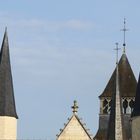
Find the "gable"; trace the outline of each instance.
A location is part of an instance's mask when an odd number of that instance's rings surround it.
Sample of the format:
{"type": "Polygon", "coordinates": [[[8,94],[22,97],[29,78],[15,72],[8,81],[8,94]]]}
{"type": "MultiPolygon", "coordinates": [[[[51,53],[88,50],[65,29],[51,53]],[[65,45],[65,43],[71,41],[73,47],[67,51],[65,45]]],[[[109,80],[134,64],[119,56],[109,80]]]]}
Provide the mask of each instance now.
{"type": "Polygon", "coordinates": [[[87,132],[82,125],[79,120],[74,114],[68,123],[65,127],[60,134],[58,138],[58,140],[91,140],[91,139],[87,132]]]}

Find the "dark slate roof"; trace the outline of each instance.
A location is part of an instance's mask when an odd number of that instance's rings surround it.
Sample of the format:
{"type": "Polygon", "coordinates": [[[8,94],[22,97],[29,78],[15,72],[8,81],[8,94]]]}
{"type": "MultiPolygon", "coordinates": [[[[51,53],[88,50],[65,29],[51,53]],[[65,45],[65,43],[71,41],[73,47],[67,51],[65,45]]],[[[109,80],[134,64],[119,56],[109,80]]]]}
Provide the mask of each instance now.
{"type": "Polygon", "coordinates": [[[134,107],[131,117],[133,117],[140,116],[140,76],[139,74],[139,78],[137,86],[136,95],[135,100],[134,107]]]}
{"type": "Polygon", "coordinates": [[[16,111],[14,95],[13,85],[12,78],[11,67],[10,63],[9,46],[7,32],[5,29],[5,32],[3,40],[1,49],[0,54],[0,116],[8,116],[18,118],[16,111]]]}
{"type": "MultiPolygon", "coordinates": [[[[124,53],[121,57],[121,58],[118,65],[120,77],[120,93],[122,97],[135,97],[137,82],[135,77],[128,60],[126,54],[124,53]]],[[[106,87],[103,92],[99,97],[101,98],[102,97],[112,97],[112,93],[116,92],[115,91],[116,86],[115,84],[116,76],[115,78],[116,69],[115,69],[106,87]]]]}
{"type": "Polygon", "coordinates": [[[106,136],[107,130],[105,129],[102,129],[98,130],[94,138],[96,140],[96,139],[99,140],[106,140],[104,139],[108,136],[106,136]]]}

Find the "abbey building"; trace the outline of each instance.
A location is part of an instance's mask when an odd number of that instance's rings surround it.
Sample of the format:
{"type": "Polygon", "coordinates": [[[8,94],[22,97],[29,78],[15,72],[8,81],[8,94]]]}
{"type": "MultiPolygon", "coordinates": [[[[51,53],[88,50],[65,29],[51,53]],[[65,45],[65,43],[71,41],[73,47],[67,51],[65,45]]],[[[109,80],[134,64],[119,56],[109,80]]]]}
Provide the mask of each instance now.
{"type": "MultiPolygon", "coordinates": [[[[135,77],[128,60],[127,56],[125,52],[124,51],[117,65],[110,79],[102,93],[99,97],[100,101],[99,125],[99,127],[97,133],[92,137],[91,133],[86,129],[82,129],[85,130],[83,135],[87,136],[89,135],[89,137],[84,137],[80,138],[77,134],[74,133],[79,132],[80,137],[81,135],[82,137],[80,130],[77,129],[77,127],[76,123],[73,123],[73,126],[69,123],[62,129],[60,133],[57,137],[58,137],[58,140],[90,140],[91,138],[94,140],[139,140],[140,136],[140,85],[140,80],[137,87],[137,82],[135,77]],[[73,132],[71,135],[68,133],[73,132]],[[73,131],[69,129],[68,129],[70,127],[73,131]],[[135,100],[135,95],[136,97],[136,103],[135,100]]],[[[81,122],[79,125],[80,126],[84,128],[84,126],[81,122]]],[[[77,118],[79,117],[76,114],[77,118]]]]}
{"type": "MultiPolygon", "coordinates": [[[[99,126],[97,133],[93,136],[90,132],[85,126],[83,122],[78,115],[78,106],[77,101],[74,101],[74,105],[72,107],[72,115],[64,126],[64,128],[60,130],[59,134],[57,136],[56,140],[140,140],[140,77],[138,83],[138,84],[128,59],[127,55],[125,51],[125,44],[124,46],[124,50],[120,60],[116,60],[116,66],[105,88],[99,97],[100,101],[99,126]]],[[[15,140],[17,139],[16,135],[17,131],[17,122],[18,116],[16,112],[16,108],[14,96],[11,67],[10,64],[9,48],[7,31],[6,29],[4,36],[0,53],[0,140],[15,140]]],[[[115,50],[118,50],[117,45],[115,50]]]]}
{"type": "MultiPolygon", "coordinates": [[[[118,60],[118,56],[117,54],[116,66],[105,88],[99,97],[100,101],[100,102],[99,125],[97,133],[92,137],[88,131],[88,129],[84,129],[85,130],[82,138],[79,136],[81,136],[80,131],[82,130],[78,130],[76,126],[76,123],[73,123],[73,133],[69,134],[70,131],[69,126],[71,129],[71,126],[68,122],[67,126],[62,129],[61,130],[60,134],[57,136],[59,140],[87,140],[91,139],[96,140],[140,140],[140,77],[138,83],[138,84],[128,59],[127,56],[125,49],[125,43],[124,41],[123,48],[123,53],[119,61],[118,60]],[[88,133],[89,137],[83,137],[87,135],[88,133]],[[78,131],[80,133],[74,133],[78,131]]],[[[80,125],[84,128],[84,126],[81,122],[80,125]]],[[[124,33],[126,32],[125,28],[123,29],[124,33]]],[[[118,51],[118,46],[116,46],[116,50],[118,51]]],[[[125,25],[125,20],[124,23],[125,25]]]]}

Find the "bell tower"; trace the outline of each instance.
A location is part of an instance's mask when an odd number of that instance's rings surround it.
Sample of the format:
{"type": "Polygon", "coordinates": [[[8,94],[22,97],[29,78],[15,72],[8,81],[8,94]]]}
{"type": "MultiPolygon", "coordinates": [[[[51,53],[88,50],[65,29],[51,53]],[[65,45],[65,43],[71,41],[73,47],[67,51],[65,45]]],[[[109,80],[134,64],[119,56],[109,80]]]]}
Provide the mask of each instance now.
{"type": "Polygon", "coordinates": [[[97,140],[104,140],[104,139],[107,135],[107,131],[110,113],[111,109],[112,99],[112,95],[114,95],[116,91],[116,69],[118,66],[119,80],[119,88],[120,96],[121,100],[122,114],[124,117],[124,122],[123,127],[125,128],[126,132],[127,139],[129,139],[132,137],[131,132],[131,126],[130,121],[132,110],[133,112],[135,98],[137,82],[131,67],[126,54],[126,49],[125,34],[127,30],[125,26],[126,22],[124,18],[124,27],[122,30],[124,33],[123,52],[123,53],[119,61],[117,66],[114,71],[104,90],[100,96],[99,95],[100,103],[99,124],[99,127],[97,132],[94,138],[97,140]]]}

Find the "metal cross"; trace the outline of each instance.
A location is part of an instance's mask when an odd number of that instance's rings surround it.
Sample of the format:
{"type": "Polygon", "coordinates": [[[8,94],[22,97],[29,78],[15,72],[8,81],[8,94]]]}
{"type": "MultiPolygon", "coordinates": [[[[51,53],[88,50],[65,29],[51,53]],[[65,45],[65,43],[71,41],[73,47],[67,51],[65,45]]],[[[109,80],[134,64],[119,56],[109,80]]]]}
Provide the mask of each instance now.
{"type": "Polygon", "coordinates": [[[128,31],[128,29],[126,29],[126,18],[124,18],[124,28],[120,30],[123,31],[124,41],[123,45],[124,47],[124,54],[125,52],[125,48],[126,44],[125,40],[126,42],[126,31],[128,31]]]}
{"type": "Polygon", "coordinates": [[[118,51],[122,48],[118,48],[119,43],[118,45],[118,43],[114,43],[116,44],[116,48],[113,50],[116,50],[116,64],[118,64],[118,51]]]}

